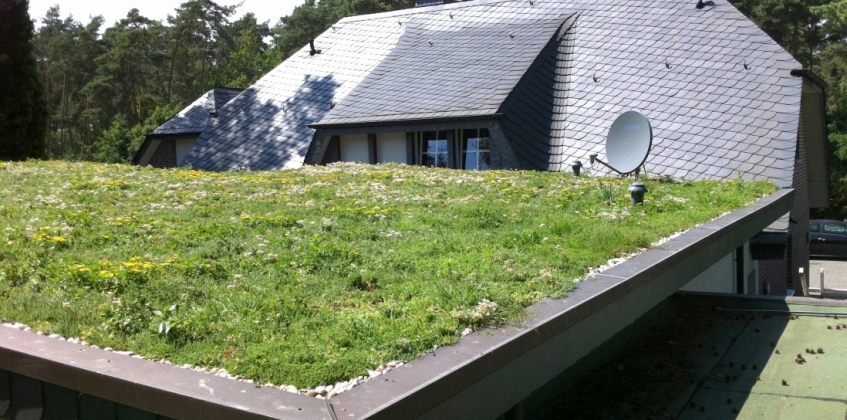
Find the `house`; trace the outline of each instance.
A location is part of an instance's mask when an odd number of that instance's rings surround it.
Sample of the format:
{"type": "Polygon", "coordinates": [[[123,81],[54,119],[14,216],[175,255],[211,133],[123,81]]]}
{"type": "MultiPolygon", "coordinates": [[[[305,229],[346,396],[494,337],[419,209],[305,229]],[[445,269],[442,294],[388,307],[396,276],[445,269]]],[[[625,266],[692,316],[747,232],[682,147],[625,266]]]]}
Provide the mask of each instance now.
{"type": "Polygon", "coordinates": [[[133,165],[159,167],[163,168],[181,166],[185,158],[196,143],[198,137],[217,116],[220,109],[227,103],[243,91],[242,89],[215,87],[196,100],[146,136],[144,141],[133,159],[133,165]]]}
{"type": "MultiPolygon", "coordinates": [[[[784,294],[798,282],[797,268],[808,267],[808,209],[829,206],[823,83],[726,0],[710,2],[659,0],[645,3],[604,0],[475,0],[446,4],[420,4],[414,9],[344,18],[254,84],[216,109],[217,114],[186,130],[197,140],[183,160],[177,147],[177,163],[208,171],[281,169],[343,161],[390,162],[464,169],[500,168],[569,171],[576,159],[586,163],[594,152],[603,160],[605,136],[613,120],[624,111],[637,110],[651,121],[654,136],[651,153],[642,167],[647,174],[692,179],[767,179],[796,190],[793,208],[779,223],[724,259],[716,270],[734,279],[730,286],[737,292],[784,294]],[[761,252],[767,245],[778,252],[761,252]]],[[[155,165],[158,148],[169,146],[171,120],[152,133],[135,162],[155,165]]],[[[197,102],[173,118],[186,118],[197,102]]],[[[590,168],[592,174],[607,174],[605,167],[590,168]]],[[[179,137],[174,144],[190,144],[188,137],[179,137]]]]}

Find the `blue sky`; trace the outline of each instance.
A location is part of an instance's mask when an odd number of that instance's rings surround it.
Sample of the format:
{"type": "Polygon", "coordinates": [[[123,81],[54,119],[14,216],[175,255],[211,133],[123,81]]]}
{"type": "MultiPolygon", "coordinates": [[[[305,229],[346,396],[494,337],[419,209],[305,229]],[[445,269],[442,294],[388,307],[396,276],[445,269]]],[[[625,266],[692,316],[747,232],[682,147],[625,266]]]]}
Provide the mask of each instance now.
{"type": "MultiPolygon", "coordinates": [[[[146,0],[134,2],[127,2],[119,0],[110,1],[94,0],[30,0],[30,17],[36,21],[36,27],[41,26],[41,20],[51,6],[59,5],[62,19],[71,14],[75,20],[87,23],[90,16],[101,15],[105,18],[105,27],[110,27],[117,21],[126,16],[127,12],[133,8],[137,8],[142,15],[152,19],[164,21],[168,14],[174,14],[174,10],[183,1],[177,0],[146,0]]],[[[294,7],[304,2],[304,0],[244,0],[243,5],[238,8],[237,18],[246,13],[251,12],[255,14],[258,21],[269,21],[271,27],[277,23],[280,17],[290,14],[294,7]]],[[[236,5],[240,0],[218,0],[219,5],[236,5]]]]}

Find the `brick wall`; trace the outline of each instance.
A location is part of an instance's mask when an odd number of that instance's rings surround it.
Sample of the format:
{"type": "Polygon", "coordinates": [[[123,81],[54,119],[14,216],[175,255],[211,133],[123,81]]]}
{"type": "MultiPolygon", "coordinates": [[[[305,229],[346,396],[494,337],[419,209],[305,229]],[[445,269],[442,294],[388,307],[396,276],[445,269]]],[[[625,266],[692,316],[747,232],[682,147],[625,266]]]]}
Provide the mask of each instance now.
{"type": "Polygon", "coordinates": [[[166,139],[161,141],[158,147],[151,158],[148,164],[154,167],[161,168],[168,168],[176,166],[176,147],[174,139],[166,139]]]}

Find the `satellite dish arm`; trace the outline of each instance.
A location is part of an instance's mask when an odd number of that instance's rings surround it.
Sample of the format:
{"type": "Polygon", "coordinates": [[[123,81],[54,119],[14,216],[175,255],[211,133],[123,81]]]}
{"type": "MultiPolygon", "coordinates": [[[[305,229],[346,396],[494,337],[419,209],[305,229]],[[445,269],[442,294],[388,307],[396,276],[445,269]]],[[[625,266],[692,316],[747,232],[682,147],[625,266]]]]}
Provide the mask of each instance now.
{"type": "Polygon", "coordinates": [[[626,176],[627,174],[620,171],[599,159],[597,154],[591,154],[590,156],[589,154],[590,162],[592,165],[596,161],[615,172],[622,176],[626,176]]]}

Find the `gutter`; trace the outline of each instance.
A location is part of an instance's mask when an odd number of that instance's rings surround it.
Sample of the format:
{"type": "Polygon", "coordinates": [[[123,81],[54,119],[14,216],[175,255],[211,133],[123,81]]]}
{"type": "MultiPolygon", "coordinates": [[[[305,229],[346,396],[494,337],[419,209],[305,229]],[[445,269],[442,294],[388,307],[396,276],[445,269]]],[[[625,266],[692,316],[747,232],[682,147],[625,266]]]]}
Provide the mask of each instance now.
{"type": "Polygon", "coordinates": [[[334,123],[323,124],[319,122],[314,124],[306,125],[310,128],[317,129],[334,129],[357,128],[401,125],[430,124],[474,121],[485,120],[493,120],[502,119],[505,114],[499,113],[459,117],[450,117],[428,118],[417,119],[413,118],[379,121],[373,121],[353,123],[334,123]]]}
{"type": "Polygon", "coordinates": [[[799,69],[791,70],[790,75],[797,77],[807,77],[815,83],[819,85],[823,90],[829,87],[827,83],[820,77],[811,70],[803,68],[804,69],[799,69]]]}

